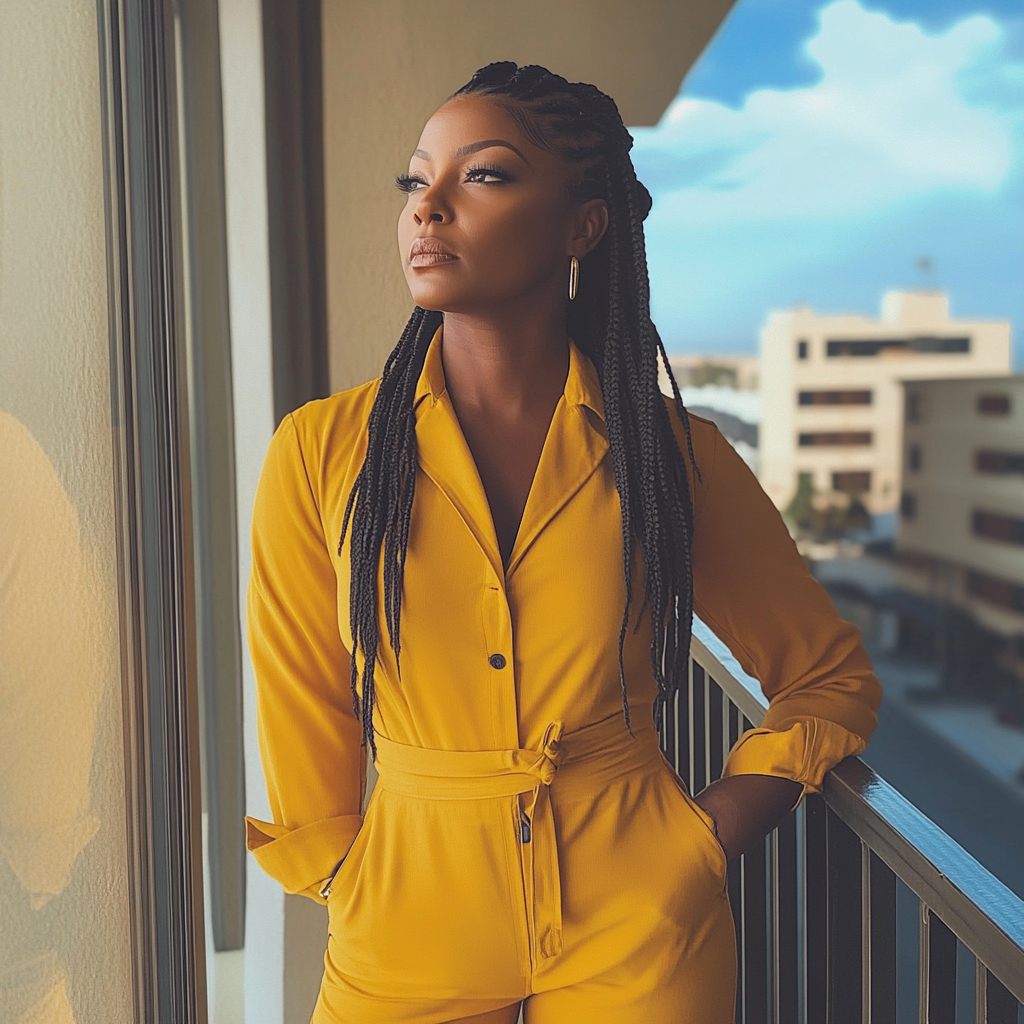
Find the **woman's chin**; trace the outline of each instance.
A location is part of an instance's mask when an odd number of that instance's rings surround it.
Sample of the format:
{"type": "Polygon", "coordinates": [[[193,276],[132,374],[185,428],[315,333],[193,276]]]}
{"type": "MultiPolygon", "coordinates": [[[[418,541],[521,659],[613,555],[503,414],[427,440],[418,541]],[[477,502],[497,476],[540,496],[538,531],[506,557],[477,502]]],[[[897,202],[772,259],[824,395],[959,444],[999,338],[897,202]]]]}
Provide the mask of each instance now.
{"type": "Polygon", "coordinates": [[[455,311],[464,306],[466,298],[462,289],[456,289],[440,287],[424,287],[424,281],[409,281],[410,291],[413,300],[416,305],[428,311],[455,311]]]}

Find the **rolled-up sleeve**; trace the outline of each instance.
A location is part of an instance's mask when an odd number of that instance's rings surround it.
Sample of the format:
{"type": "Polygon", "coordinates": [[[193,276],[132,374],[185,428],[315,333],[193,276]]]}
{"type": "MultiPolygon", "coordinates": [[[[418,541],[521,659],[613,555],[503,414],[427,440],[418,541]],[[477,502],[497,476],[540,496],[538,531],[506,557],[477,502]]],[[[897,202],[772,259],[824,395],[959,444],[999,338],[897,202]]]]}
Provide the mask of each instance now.
{"type": "Polygon", "coordinates": [[[341,640],[338,621],[337,578],[293,417],[288,415],[277,430],[269,448],[257,492],[253,516],[252,567],[247,600],[248,639],[255,672],[259,744],[273,822],[247,817],[247,844],[260,866],[290,893],[301,893],[323,903],[319,891],[344,857],[362,823],[361,808],[366,766],[360,724],[353,713],[349,684],[349,655],[341,640]]]}
{"type": "Polygon", "coordinates": [[[807,569],[779,514],[744,461],[713,426],[695,421],[694,426],[714,433],[703,449],[702,481],[695,487],[694,611],[726,643],[746,672],[758,679],[770,705],[761,726],[742,735],[727,759],[722,775],[759,774],[783,777],[802,783],[805,793],[820,791],[825,773],[846,756],[862,752],[876,726],[881,689],[856,627],[841,619],[828,595],[807,569]]]}

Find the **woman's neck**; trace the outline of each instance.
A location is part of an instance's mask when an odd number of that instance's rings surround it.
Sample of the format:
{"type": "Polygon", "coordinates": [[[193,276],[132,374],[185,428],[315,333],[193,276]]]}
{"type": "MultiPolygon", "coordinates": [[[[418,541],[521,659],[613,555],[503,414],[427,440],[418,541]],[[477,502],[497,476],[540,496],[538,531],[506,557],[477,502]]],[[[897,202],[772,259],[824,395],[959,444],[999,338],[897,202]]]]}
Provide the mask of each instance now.
{"type": "Polygon", "coordinates": [[[445,315],[442,349],[446,386],[456,407],[493,413],[502,418],[529,415],[543,409],[550,413],[564,389],[569,360],[568,338],[564,322],[539,310],[496,317],[462,313],[445,315]]]}

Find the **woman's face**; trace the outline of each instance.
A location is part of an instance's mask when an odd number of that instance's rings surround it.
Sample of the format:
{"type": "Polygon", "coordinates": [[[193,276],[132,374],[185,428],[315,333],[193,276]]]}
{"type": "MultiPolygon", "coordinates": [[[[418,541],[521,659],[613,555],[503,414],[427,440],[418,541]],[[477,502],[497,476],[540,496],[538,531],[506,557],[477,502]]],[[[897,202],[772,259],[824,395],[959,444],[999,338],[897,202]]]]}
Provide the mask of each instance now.
{"type": "Polygon", "coordinates": [[[565,292],[570,254],[581,258],[598,243],[608,220],[604,200],[574,201],[568,195],[574,169],[556,153],[537,147],[520,130],[509,113],[490,100],[467,95],[447,102],[428,120],[401,185],[409,194],[398,223],[398,238],[404,273],[415,303],[426,309],[450,312],[480,312],[523,298],[550,296],[565,292]]]}

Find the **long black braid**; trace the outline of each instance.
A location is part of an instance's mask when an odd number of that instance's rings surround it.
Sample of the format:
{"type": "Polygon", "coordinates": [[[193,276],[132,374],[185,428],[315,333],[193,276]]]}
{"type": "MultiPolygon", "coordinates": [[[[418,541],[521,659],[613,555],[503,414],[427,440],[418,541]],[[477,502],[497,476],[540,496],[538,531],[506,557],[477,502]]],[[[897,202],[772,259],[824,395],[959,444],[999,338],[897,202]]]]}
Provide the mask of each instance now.
{"type": "MultiPolygon", "coordinates": [[[[569,334],[598,369],[605,409],[606,430],[616,487],[620,498],[626,598],[618,645],[619,671],[626,728],[631,731],[623,653],[633,603],[634,541],[639,542],[644,566],[644,590],[635,630],[647,610],[654,625],[650,659],[659,694],[655,717],[660,725],[662,705],[686,677],[692,620],[693,587],[692,572],[693,506],[686,469],[658,383],[659,358],[670,377],[676,411],[685,429],[688,457],[697,474],[688,418],[662,342],[650,316],[650,294],[642,223],[651,207],[651,197],[636,176],[629,154],[633,142],[612,99],[592,85],[569,82],[539,66],[499,62],[480,69],[454,96],[474,94],[491,97],[508,111],[528,138],[579,167],[572,194],[579,201],[603,197],[609,210],[609,227],[600,244],[582,261],[577,299],[569,305],[569,334]]],[[[416,307],[397,346],[388,357],[368,423],[368,449],[345,509],[339,552],[351,527],[351,626],[353,649],[351,684],[353,705],[375,759],[372,717],[375,700],[374,669],[379,642],[377,578],[383,556],[384,608],[389,639],[397,660],[400,656],[400,608],[416,477],[417,453],[413,399],[429,344],[444,315],[416,307]],[[361,661],[362,701],[357,690],[361,661]]]]}

